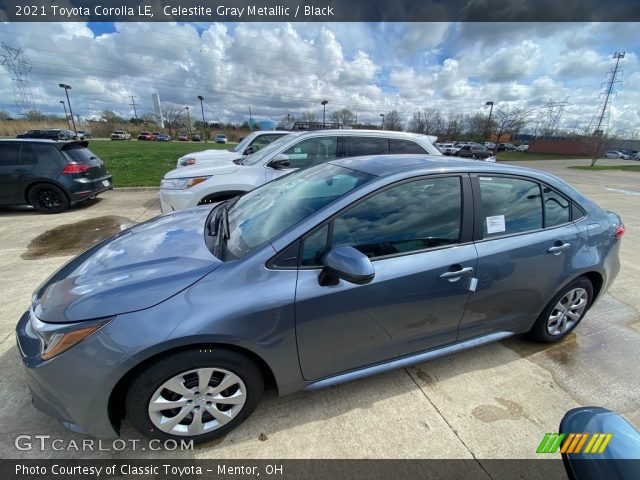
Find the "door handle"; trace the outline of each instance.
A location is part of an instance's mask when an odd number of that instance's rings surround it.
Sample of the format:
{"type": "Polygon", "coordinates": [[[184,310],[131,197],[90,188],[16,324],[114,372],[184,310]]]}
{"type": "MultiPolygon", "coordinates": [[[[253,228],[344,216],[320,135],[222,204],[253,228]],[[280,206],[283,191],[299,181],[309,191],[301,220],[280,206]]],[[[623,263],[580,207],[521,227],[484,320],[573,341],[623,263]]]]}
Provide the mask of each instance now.
{"type": "Polygon", "coordinates": [[[560,245],[555,245],[551,247],[546,251],[549,253],[553,253],[551,254],[557,255],[561,254],[563,251],[568,249],[572,245],[569,243],[564,243],[560,245]]]}
{"type": "Polygon", "coordinates": [[[473,267],[466,267],[458,270],[446,272],[442,274],[437,278],[448,280],[457,280],[463,276],[471,275],[473,272],[473,267]]]}

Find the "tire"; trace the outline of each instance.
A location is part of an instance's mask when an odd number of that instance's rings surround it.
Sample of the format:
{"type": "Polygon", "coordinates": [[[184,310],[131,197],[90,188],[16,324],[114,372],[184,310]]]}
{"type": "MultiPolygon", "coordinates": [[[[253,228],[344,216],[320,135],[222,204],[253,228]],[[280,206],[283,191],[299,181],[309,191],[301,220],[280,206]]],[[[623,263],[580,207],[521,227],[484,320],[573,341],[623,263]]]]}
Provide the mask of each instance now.
{"type": "Polygon", "coordinates": [[[475,153],[472,155],[472,159],[477,159],[477,155],[475,153]]]}
{"type": "Polygon", "coordinates": [[[70,204],[69,200],[65,192],[60,188],[51,184],[41,183],[33,186],[29,189],[28,196],[28,203],[41,213],[51,214],[60,213],[66,210],[70,204]]]}
{"type": "Polygon", "coordinates": [[[134,428],[145,437],[156,439],[175,439],[192,440],[196,443],[205,442],[224,435],[242,423],[252,412],[260,401],[264,387],[264,380],[259,367],[244,355],[228,350],[214,348],[205,350],[190,350],[169,355],[140,372],[130,384],[126,396],[126,414],[134,428]],[[207,391],[200,391],[198,383],[201,375],[204,380],[208,378],[207,391]],[[174,408],[160,410],[157,405],[173,401],[174,408]],[[228,383],[228,387],[220,392],[215,389],[223,382],[228,383]],[[178,391],[168,390],[167,384],[178,391]],[[226,404],[223,399],[231,399],[226,404]]]}
{"type": "Polygon", "coordinates": [[[528,333],[529,337],[537,342],[552,343],[559,341],[576,328],[592,304],[594,295],[593,286],[590,280],[584,277],[579,277],[559,291],[544,309],[528,333]]]}

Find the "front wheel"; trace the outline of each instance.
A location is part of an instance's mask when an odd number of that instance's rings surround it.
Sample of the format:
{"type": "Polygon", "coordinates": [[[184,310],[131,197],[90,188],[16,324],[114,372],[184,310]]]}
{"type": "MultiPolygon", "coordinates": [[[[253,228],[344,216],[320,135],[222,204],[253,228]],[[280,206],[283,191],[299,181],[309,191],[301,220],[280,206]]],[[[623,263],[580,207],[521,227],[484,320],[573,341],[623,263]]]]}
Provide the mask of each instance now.
{"type": "Polygon", "coordinates": [[[580,277],[565,287],[554,297],[541,313],[528,335],[534,340],[547,343],[557,342],[563,338],[577,326],[585,315],[593,300],[593,286],[590,280],[584,277],[580,277]]]}
{"type": "Polygon", "coordinates": [[[191,439],[195,442],[203,442],[222,436],[243,422],[257,406],[264,388],[264,380],[258,366],[248,358],[236,352],[214,348],[201,350],[192,350],[173,354],[155,363],[138,374],[129,387],[126,400],[126,410],[128,418],[136,430],[149,438],[170,439],[191,439]]]}
{"type": "Polygon", "coordinates": [[[64,191],[55,185],[47,184],[37,184],[30,188],[28,195],[29,204],[42,213],[53,214],[62,212],[69,207],[69,200],[64,191]]]}

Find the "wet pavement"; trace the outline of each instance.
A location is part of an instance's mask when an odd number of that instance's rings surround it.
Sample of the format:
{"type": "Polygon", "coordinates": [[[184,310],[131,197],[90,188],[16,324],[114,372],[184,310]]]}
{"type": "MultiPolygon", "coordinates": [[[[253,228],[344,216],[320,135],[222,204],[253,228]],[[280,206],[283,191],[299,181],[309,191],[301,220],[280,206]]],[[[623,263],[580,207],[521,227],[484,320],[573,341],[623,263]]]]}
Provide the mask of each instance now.
{"type": "MultiPolygon", "coordinates": [[[[611,289],[589,312],[577,330],[560,343],[549,345],[534,344],[517,337],[412,367],[317,392],[302,392],[281,398],[269,390],[255,412],[244,424],[224,437],[189,451],[90,451],[82,453],[83,458],[531,458],[545,432],[555,432],[565,411],[581,405],[597,405],[616,410],[640,428],[640,380],[636,365],[640,348],[640,294],[636,285],[640,274],[640,211],[637,207],[640,190],[640,175],[621,171],[588,172],[567,169],[566,165],[585,164],[586,160],[522,162],[517,164],[542,169],[562,176],[605,208],[621,213],[627,227],[621,252],[622,269],[611,289]]],[[[22,458],[75,458],[76,451],[20,451],[14,446],[15,436],[47,434],[67,442],[84,438],[66,431],[53,420],[33,409],[23,377],[13,335],[14,324],[27,307],[33,289],[74,254],[132,222],[140,222],[159,214],[155,190],[117,191],[104,194],[98,202],[58,215],[40,215],[23,207],[0,210],[0,360],[4,368],[0,381],[0,421],[4,430],[0,438],[0,456],[22,458]]],[[[121,433],[126,440],[139,438],[126,422],[121,433]]]]}

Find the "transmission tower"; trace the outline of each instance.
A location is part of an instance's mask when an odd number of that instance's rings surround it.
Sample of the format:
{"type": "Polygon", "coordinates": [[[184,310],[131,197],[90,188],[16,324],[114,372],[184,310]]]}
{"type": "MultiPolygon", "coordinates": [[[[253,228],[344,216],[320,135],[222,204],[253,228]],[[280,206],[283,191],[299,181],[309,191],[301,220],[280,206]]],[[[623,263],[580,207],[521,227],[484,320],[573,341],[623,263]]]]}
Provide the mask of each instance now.
{"type": "Polygon", "coordinates": [[[0,45],[0,64],[5,65],[9,71],[12,82],[14,100],[18,115],[26,114],[33,109],[31,90],[29,86],[27,76],[32,67],[31,62],[26,58],[22,49],[10,47],[3,41],[0,45]]]}
{"type": "Polygon", "coordinates": [[[619,68],[619,61],[625,57],[625,52],[615,52],[612,58],[616,60],[615,66],[607,74],[606,80],[602,83],[603,88],[600,95],[601,99],[600,103],[592,120],[587,128],[587,135],[602,136],[603,132],[603,125],[608,126],[610,114],[610,97],[616,93],[614,89],[615,85],[621,83],[617,75],[622,74],[623,70],[619,68]]]}
{"type": "Polygon", "coordinates": [[[550,98],[546,105],[543,107],[546,112],[543,116],[541,123],[542,123],[541,131],[543,137],[549,137],[554,135],[557,129],[566,107],[570,105],[567,96],[561,101],[554,101],[550,98]]]}
{"type": "Polygon", "coordinates": [[[134,115],[137,124],[138,118],[137,113],[137,109],[136,107],[137,105],[135,101],[136,96],[132,94],[130,95],[131,101],[130,105],[133,107],[134,115]]]}

